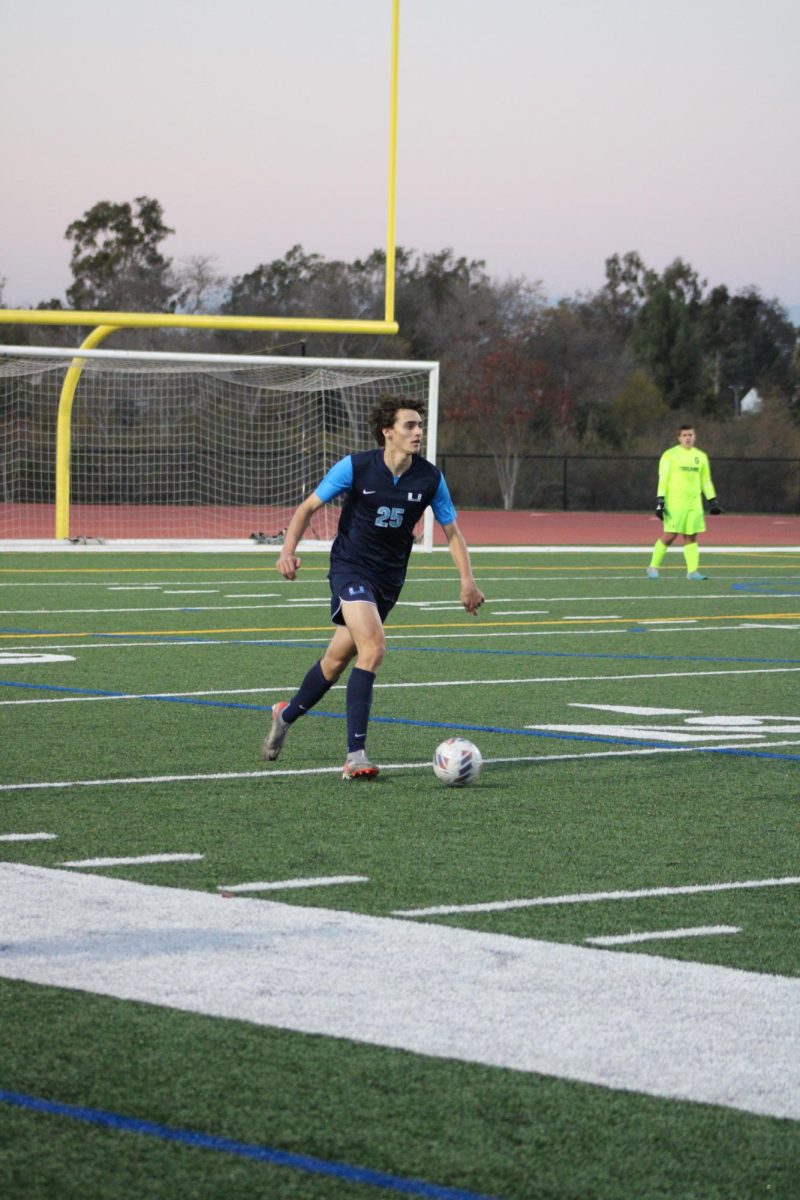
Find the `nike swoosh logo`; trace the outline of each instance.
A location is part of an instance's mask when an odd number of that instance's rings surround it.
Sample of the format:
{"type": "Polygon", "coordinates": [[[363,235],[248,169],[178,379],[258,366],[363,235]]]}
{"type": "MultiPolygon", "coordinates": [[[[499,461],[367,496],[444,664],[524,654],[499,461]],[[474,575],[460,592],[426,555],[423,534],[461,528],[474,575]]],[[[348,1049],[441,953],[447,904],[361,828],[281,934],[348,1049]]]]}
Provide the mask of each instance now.
{"type": "Polygon", "coordinates": [[[376,489],[369,490],[365,489],[363,491],[363,495],[374,494],[376,489]]]}

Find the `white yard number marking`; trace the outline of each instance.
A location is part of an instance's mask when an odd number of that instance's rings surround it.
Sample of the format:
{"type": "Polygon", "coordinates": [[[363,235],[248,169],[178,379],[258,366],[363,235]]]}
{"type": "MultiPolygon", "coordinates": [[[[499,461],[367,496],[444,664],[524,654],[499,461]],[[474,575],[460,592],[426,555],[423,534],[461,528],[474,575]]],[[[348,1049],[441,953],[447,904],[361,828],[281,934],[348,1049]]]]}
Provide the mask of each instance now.
{"type": "Polygon", "coordinates": [[[800,734],[800,716],[752,715],[704,715],[697,710],[576,703],[569,707],[640,719],[635,721],[612,723],[548,724],[528,724],[524,728],[570,733],[623,738],[628,740],[659,741],[686,744],[690,743],[737,742],[757,743],[768,737],[800,734]],[[656,721],[656,717],[673,719],[656,721]]]}
{"type": "Polygon", "coordinates": [[[4,924],[0,976],[144,1002],[214,1016],[515,1070],[533,1072],[659,1096],[720,1105],[776,1117],[800,1119],[800,980],[658,957],[561,944],[272,901],[223,899],[216,895],[13,863],[0,863],[0,893],[15,897],[4,924]]]}

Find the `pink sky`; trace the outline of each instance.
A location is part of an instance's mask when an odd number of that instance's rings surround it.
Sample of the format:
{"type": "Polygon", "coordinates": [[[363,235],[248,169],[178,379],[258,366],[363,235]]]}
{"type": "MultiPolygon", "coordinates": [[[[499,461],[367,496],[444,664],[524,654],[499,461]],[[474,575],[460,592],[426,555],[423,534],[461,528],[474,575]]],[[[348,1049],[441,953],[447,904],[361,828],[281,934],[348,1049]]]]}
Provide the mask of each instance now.
{"type": "MultiPolygon", "coordinates": [[[[600,287],[607,256],[636,249],[657,270],[679,255],[710,281],[736,289],[752,284],[787,306],[800,306],[800,137],[799,6],[795,0],[678,0],[657,7],[637,0],[564,0],[547,5],[525,0],[401,0],[401,28],[397,243],[426,252],[444,248],[485,261],[491,275],[540,279],[552,297],[600,287]]],[[[2,162],[0,260],[6,305],[21,306],[60,296],[71,281],[65,228],[98,200],[156,196],[176,233],[163,247],[176,260],[199,254],[215,256],[220,273],[236,276],[283,254],[294,242],[330,258],[359,256],[385,244],[390,0],[139,0],[135,9],[101,0],[35,0],[25,6],[3,0],[6,50],[0,88],[6,118],[0,136],[2,162]]]]}

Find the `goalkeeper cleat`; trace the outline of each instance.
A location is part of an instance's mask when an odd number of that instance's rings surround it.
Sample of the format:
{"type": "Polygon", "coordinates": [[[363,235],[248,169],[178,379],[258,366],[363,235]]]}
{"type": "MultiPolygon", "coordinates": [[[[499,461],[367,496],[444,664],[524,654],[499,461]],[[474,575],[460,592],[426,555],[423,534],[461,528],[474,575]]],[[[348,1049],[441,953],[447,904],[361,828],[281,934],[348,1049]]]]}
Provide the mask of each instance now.
{"type": "Polygon", "coordinates": [[[707,580],[708,576],[704,575],[699,571],[693,571],[687,575],[687,579],[694,581],[702,581],[707,580]]]}
{"type": "Polygon", "coordinates": [[[646,571],[648,578],[653,579],[659,579],[659,573],[658,569],[652,566],[648,566],[646,571]]]}
{"type": "Polygon", "coordinates": [[[270,730],[262,742],[261,753],[262,760],[273,761],[277,759],[289,729],[290,725],[284,722],[282,715],[283,711],[288,707],[288,702],[281,701],[272,706],[272,722],[270,730]]]}
{"type": "Polygon", "coordinates": [[[369,760],[364,750],[349,753],[343,766],[342,779],[347,780],[361,780],[374,779],[379,773],[379,768],[369,760]]]}

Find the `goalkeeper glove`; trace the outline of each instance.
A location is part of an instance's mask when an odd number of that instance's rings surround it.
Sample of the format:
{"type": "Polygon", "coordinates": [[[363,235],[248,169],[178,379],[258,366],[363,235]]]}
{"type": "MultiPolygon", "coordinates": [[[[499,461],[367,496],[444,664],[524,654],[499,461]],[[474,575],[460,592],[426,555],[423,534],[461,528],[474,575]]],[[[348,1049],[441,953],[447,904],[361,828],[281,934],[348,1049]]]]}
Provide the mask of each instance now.
{"type": "Polygon", "coordinates": [[[657,518],[663,521],[666,513],[665,503],[665,499],[662,495],[657,498],[655,509],[655,514],[657,518]]]}
{"type": "Polygon", "coordinates": [[[709,511],[711,515],[722,515],[725,511],[716,497],[709,499],[709,511]]]}

